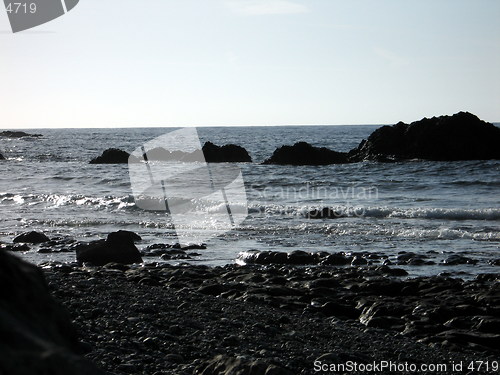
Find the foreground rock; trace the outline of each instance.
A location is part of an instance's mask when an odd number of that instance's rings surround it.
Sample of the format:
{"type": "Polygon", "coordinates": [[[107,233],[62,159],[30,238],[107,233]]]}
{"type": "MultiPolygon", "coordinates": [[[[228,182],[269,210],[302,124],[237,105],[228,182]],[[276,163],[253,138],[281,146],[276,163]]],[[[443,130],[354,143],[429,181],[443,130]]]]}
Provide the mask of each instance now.
{"type": "Polygon", "coordinates": [[[347,153],[337,152],[324,147],[316,147],[304,142],[299,142],[291,146],[283,146],[275,150],[272,156],[268,159],[264,161],[264,164],[293,165],[323,165],[347,163],[348,162],[347,153]]]}
{"type": "Polygon", "coordinates": [[[375,160],[384,161],[412,159],[422,159],[440,161],[500,159],[500,128],[481,120],[473,114],[466,112],[460,112],[452,116],[442,116],[429,119],[425,118],[419,121],[408,124],[401,122],[393,126],[383,126],[372,133],[367,140],[363,140],[357,148],[349,152],[350,161],[375,160]]]}
{"type": "Polygon", "coordinates": [[[14,138],[33,137],[41,137],[44,135],[40,134],[31,134],[21,131],[3,131],[1,132],[0,133],[0,137],[10,138],[14,138]]]}
{"type": "MultiPolygon", "coordinates": [[[[46,266],[45,271],[55,295],[67,305],[76,324],[91,349],[87,357],[116,374],[177,374],[182,375],[259,374],[314,374],[314,360],[331,363],[387,361],[415,363],[441,363],[498,360],[498,335],[494,331],[498,325],[498,275],[482,276],[470,281],[440,277],[419,278],[406,280],[386,274],[387,267],[339,268],[328,266],[229,266],[217,267],[158,264],[146,264],[142,266],[110,264],[104,267],[90,267],[46,266]]],[[[449,367],[444,373],[453,373],[449,367]]]]}
{"type": "Polygon", "coordinates": [[[0,298],[0,373],[11,375],[37,375],[50,374],[54,375],[81,374],[102,374],[104,373],[77,354],[81,352],[81,347],[77,339],[76,332],[72,325],[68,314],[50,295],[43,274],[38,268],[23,261],[5,252],[0,252],[0,283],[2,287],[0,298]]]}
{"type": "Polygon", "coordinates": [[[16,243],[29,243],[36,244],[50,241],[50,239],[44,234],[40,232],[32,231],[30,232],[24,233],[14,238],[13,242],[16,243]]]}
{"type": "Polygon", "coordinates": [[[137,263],[142,263],[142,257],[134,242],[140,240],[139,236],[132,232],[124,231],[109,233],[106,240],[100,240],[92,242],[88,244],[81,245],[76,248],[76,259],[79,264],[87,263],[97,266],[101,266],[110,263],[130,264],[137,263]]]}
{"type": "Polygon", "coordinates": [[[0,160],[5,160],[5,158],[1,153],[0,156],[0,160]]]}
{"type": "MultiPolygon", "coordinates": [[[[130,155],[128,152],[115,148],[111,148],[104,151],[101,156],[96,157],[89,162],[91,164],[128,164],[130,155]]],[[[135,157],[131,158],[135,160],[135,157]]]]}

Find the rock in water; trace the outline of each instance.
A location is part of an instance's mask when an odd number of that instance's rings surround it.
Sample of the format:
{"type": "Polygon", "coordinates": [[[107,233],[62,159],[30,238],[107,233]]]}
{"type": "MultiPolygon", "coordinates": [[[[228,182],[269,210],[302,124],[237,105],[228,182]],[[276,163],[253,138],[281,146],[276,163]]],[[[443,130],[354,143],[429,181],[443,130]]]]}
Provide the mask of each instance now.
{"type": "Polygon", "coordinates": [[[0,160],[5,160],[5,158],[1,153],[0,156],[0,160]]]}
{"type": "Polygon", "coordinates": [[[0,282],[2,286],[0,294],[0,374],[19,375],[37,375],[48,374],[59,375],[74,374],[78,375],[91,374],[105,374],[83,358],[79,356],[80,346],[77,340],[76,332],[71,323],[69,315],[51,296],[42,272],[35,266],[25,262],[6,252],[0,252],[0,282]]]}
{"type": "Polygon", "coordinates": [[[124,231],[117,231],[109,234],[106,240],[100,240],[92,242],[88,244],[82,245],[76,248],[76,255],[77,261],[80,265],[84,263],[89,263],[96,266],[102,266],[108,263],[118,263],[125,264],[142,263],[142,258],[138,249],[134,244],[134,242],[139,236],[132,232],[124,231]]]}
{"type": "Polygon", "coordinates": [[[402,122],[392,126],[383,126],[372,133],[367,140],[363,140],[358,147],[349,152],[349,160],[354,161],[370,160],[387,161],[410,159],[420,159],[440,161],[500,159],[500,128],[481,120],[473,114],[466,112],[460,112],[452,116],[442,116],[429,119],[425,118],[407,125],[402,122]]]}
{"type": "Polygon", "coordinates": [[[212,163],[221,162],[252,162],[252,160],[246,149],[240,146],[232,144],[222,145],[224,146],[218,146],[210,142],[206,142],[203,146],[202,149],[206,162],[212,163]]]}
{"type": "Polygon", "coordinates": [[[40,134],[31,134],[21,131],[3,131],[1,132],[0,133],[0,137],[10,138],[14,138],[33,137],[41,137],[44,135],[40,134]]]}
{"type": "Polygon", "coordinates": [[[295,165],[323,165],[347,163],[348,161],[346,153],[339,152],[323,147],[316,147],[304,142],[299,142],[291,146],[283,146],[275,150],[272,156],[268,159],[264,161],[264,164],[295,165]]]}
{"type": "Polygon", "coordinates": [[[46,236],[46,235],[40,232],[32,231],[31,232],[27,232],[20,235],[14,238],[13,242],[16,243],[33,243],[33,244],[46,242],[51,240],[46,236]]]}
{"type": "Polygon", "coordinates": [[[104,151],[101,156],[95,158],[90,161],[90,164],[127,164],[129,161],[130,154],[125,151],[115,148],[111,148],[104,151]]]}

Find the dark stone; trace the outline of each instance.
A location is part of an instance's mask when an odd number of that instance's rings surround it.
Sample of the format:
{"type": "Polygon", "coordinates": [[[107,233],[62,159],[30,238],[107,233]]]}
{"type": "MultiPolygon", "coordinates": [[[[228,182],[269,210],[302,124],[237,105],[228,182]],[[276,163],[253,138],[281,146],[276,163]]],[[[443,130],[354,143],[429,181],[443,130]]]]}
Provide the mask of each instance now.
{"type": "Polygon", "coordinates": [[[367,265],[368,263],[368,261],[364,258],[360,256],[356,256],[352,259],[351,264],[353,266],[367,265]]]}
{"type": "Polygon", "coordinates": [[[316,258],[314,254],[299,250],[295,250],[288,254],[287,259],[289,264],[300,265],[302,265],[313,264],[317,262],[316,258]]]}
{"type": "Polygon", "coordinates": [[[345,217],[348,216],[343,212],[329,207],[325,207],[321,209],[314,209],[310,211],[305,215],[307,218],[314,219],[322,219],[324,218],[333,219],[345,217]]]}
{"type": "Polygon", "coordinates": [[[353,319],[357,319],[360,315],[360,311],[353,307],[348,305],[336,302],[330,301],[320,306],[320,311],[327,316],[334,316],[340,318],[353,319]]]}
{"type": "Polygon", "coordinates": [[[119,263],[123,264],[142,263],[142,258],[140,253],[134,243],[135,238],[139,237],[135,233],[124,231],[117,231],[109,234],[106,240],[102,240],[94,241],[88,244],[81,245],[76,248],[76,255],[77,261],[80,265],[84,263],[89,263],[96,266],[102,266],[108,263],[119,263]]]}
{"type": "Polygon", "coordinates": [[[95,158],[90,161],[90,164],[125,164],[129,163],[129,156],[133,162],[137,160],[134,156],[130,157],[132,156],[127,152],[119,149],[111,148],[104,151],[102,155],[95,158]]]}
{"type": "Polygon", "coordinates": [[[5,160],[5,158],[1,153],[0,156],[0,160],[5,160]]]}
{"type": "Polygon", "coordinates": [[[264,161],[264,164],[293,165],[323,165],[347,163],[348,162],[346,153],[339,152],[323,147],[316,147],[304,142],[299,142],[291,146],[282,146],[274,151],[273,155],[268,159],[264,161]]]}
{"type": "Polygon", "coordinates": [[[40,134],[31,134],[21,131],[3,131],[1,132],[0,133],[0,137],[10,138],[14,138],[33,137],[41,137],[44,135],[40,134]]]}
{"type": "Polygon", "coordinates": [[[353,259],[342,254],[331,254],[327,256],[321,261],[322,266],[323,265],[345,265],[350,264],[351,260],[353,259]]]}
{"type": "Polygon", "coordinates": [[[367,140],[363,140],[357,148],[350,151],[348,155],[350,161],[374,160],[379,161],[414,159],[420,159],[442,161],[469,160],[479,160],[500,159],[500,129],[490,123],[484,122],[469,112],[460,112],[452,116],[442,116],[429,119],[425,118],[407,125],[402,122],[392,126],[383,126],[372,133],[367,140]]]}
{"type": "Polygon", "coordinates": [[[472,264],[476,264],[477,262],[478,261],[471,258],[462,256],[457,254],[454,254],[442,261],[441,265],[451,265],[472,264]]]}
{"type": "Polygon", "coordinates": [[[19,375],[46,374],[60,375],[73,374],[79,375],[90,374],[104,374],[89,362],[79,355],[82,351],[77,339],[76,332],[71,323],[69,315],[51,296],[45,279],[41,271],[35,266],[25,262],[6,252],[0,252],[0,283],[2,287],[0,291],[0,374],[19,375]]]}
{"type": "Polygon", "coordinates": [[[20,235],[14,238],[13,242],[16,243],[33,243],[33,244],[46,242],[51,240],[46,236],[46,235],[40,232],[32,231],[31,232],[27,232],[20,235]]]}
{"type": "Polygon", "coordinates": [[[1,249],[9,251],[29,251],[30,249],[30,247],[26,244],[5,245],[4,245],[2,244],[0,247],[1,249]]]}
{"type": "Polygon", "coordinates": [[[252,160],[246,149],[240,146],[232,144],[222,145],[224,146],[218,146],[210,142],[206,142],[202,148],[203,153],[205,157],[205,161],[210,163],[225,162],[252,162],[252,160]]]}

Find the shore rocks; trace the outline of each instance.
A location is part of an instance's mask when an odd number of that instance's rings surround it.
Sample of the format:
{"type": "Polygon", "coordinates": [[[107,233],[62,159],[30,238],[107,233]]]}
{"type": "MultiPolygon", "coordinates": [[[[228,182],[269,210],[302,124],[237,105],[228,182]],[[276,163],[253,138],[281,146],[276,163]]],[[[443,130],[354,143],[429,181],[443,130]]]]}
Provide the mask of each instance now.
{"type": "Polygon", "coordinates": [[[32,231],[31,232],[27,232],[20,235],[14,238],[13,242],[16,243],[29,243],[36,244],[50,241],[50,239],[44,234],[40,232],[32,231]]]}
{"type": "Polygon", "coordinates": [[[1,153],[0,156],[0,160],[5,160],[5,158],[1,153]]]}
{"type": "Polygon", "coordinates": [[[420,159],[440,161],[500,159],[500,129],[490,123],[485,122],[469,112],[460,112],[451,116],[443,116],[423,119],[409,124],[401,122],[392,126],[384,126],[374,131],[367,140],[363,140],[358,147],[349,152],[349,160],[356,162],[365,160],[388,161],[411,159],[420,159]]]}
{"type": "Polygon", "coordinates": [[[91,160],[88,164],[128,164],[130,155],[128,152],[115,148],[111,148],[106,150],[99,156],[91,160]]]}
{"type": "Polygon", "coordinates": [[[77,339],[76,331],[72,325],[68,314],[51,296],[42,272],[35,266],[27,263],[5,252],[0,252],[0,282],[2,289],[0,296],[0,373],[13,375],[51,374],[58,375],[75,374],[79,375],[104,373],[77,354],[81,352],[81,347],[77,339]]]}
{"type": "Polygon", "coordinates": [[[139,236],[132,232],[124,231],[119,231],[108,234],[107,239],[95,241],[88,244],[81,245],[76,248],[76,259],[79,264],[88,263],[97,266],[102,266],[108,263],[118,263],[125,264],[142,263],[142,258],[140,253],[133,241],[140,240],[139,236]]]}
{"type": "Polygon", "coordinates": [[[299,142],[291,146],[283,146],[275,150],[273,154],[269,159],[265,160],[263,164],[294,165],[323,165],[347,163],[348,162],[347,153],[337,152],[324,147],[315,147],[306,142],[299,142]]]}
{"type": "Polygon", "coordinates": [[[258,360],[242,357],[232,357],[225,355],[219,355],[210,360],[206,361],[197,367],[193,375],[292,375],[293,373],[281,367],[266,362],[262,360],[258,360]]]}
{"type": "Polygon", "coordinates": [[[0,137],[10,138],[14,138],[33,137],[41,137],[44,135],[40,134],[31,134],[21,131],[3,131],[1,132],[0,133],[0,137]]]}
{"type": "Polygon", "coordinates": [[[232,144],[222,145],[224,146],[218,146],[210,142],[206,142],[203,146],[202,149],[206,162],[210,163],[225,162],[252,162],[252,159],[248,153],[246,149],[240,146],[232,144]]]}

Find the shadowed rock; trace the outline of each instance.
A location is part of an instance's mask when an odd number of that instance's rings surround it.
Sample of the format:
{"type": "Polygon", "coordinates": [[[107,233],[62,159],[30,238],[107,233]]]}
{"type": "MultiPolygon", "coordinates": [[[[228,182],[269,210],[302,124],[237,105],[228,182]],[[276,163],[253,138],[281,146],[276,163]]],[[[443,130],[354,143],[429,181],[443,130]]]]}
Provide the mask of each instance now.
{"type": "Polygon", "coordinates": [[[51,240],[46,236],[46,235],[40,232],[33,231],[25,233],[24,233],[14,238],[13,242],[16,243],[33,243],[33,244],[46,242],[51,240]]]}
{"type": "MultiPolygon", "coordinates": [[[[111,148],[104,151],[101,156],[95,158],[90,161],[90,164],[128,164],[130,155],[128,152],[115,148],[111,148]]],[[[132,156],[132,162],[136,158],[132,156]]]]}
{"type": "Polygon", "coordinates": [[[0,137],[10,138],[14,138],[33,137],[41,137],[44,135],[40,134],[32,134],[26,133],[22,131],[4,131],[0,132],[0,137]]]}
{"type": "Polygon", "coordinates": [[[116,263],[125,264],[142,263],[142,256],[133,242],[141,238],[133,232],[123,231],[109,233],[106,240],[102,240],[94,241],[88,244],[82,245],[76,248],[76,255],[77,261],[80,265],[84,263],[89,263],[96,266],[102,266],[108,263],[116,263]]]}
{"type": "Polygon", "coordinates": [[[392,126],[384,126],[374,131],[367,140],[363,140],[358,147],[349,152],[349,159],[354,162],[365,160],[388,161],[411,159],[420,159],[440,161],[500,159],[500,129],[490,123],[485,122],[469,112],[460,112],[452,116],[443,116],[423,119],[409,124],[401,122],[392,126]]]}
{"type": "Polygon", "coordinates": [[[12,375],[36,375],[47,374],[60,375],[73,374],[77,375],[90,374],[100,375],[104,373],[76,353],[82,351],[77,340],[76,332],[71,323],[69,315],[51,296],[46,282],[41,271],[35,266],[25,262],[6,252],[0,252],[0,282],[2,286],[0,293],[0,373],[12,375]]]}
{"type": "Polygon", "coordinates": [[[340,164],[348,162],[347,153],[339,152],[323,147],[316,147],[304,142],[299,142],[291,146],[282,146],[275,150],[272,156],[268,159],[264,161],[264,164],[293,165],[319,165],[340,164]]]}
{"type": "Polygon", "coordinates": [[[221,162],[252,162],[252,160],[246,149],[240,146],[232,144],[222,145],[224,146],[218,146],[210,142],[206,142],[203,146],[202,149],[206,162],[212,163],[221,162]]]}
{"type": "Polygon", "coordinates": [[[1,153],[0,156],[0,160],[5,160],[5,158],[1,153]]]}

